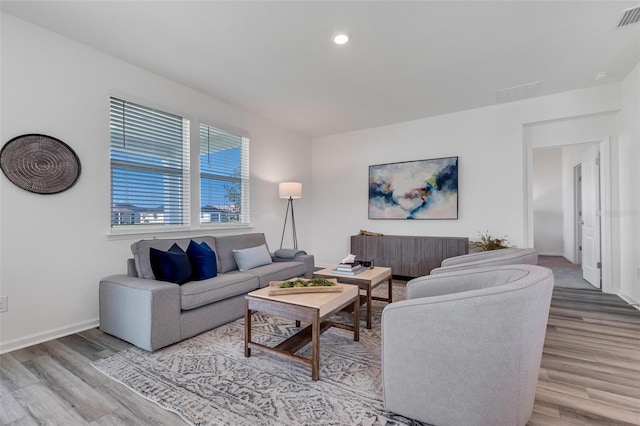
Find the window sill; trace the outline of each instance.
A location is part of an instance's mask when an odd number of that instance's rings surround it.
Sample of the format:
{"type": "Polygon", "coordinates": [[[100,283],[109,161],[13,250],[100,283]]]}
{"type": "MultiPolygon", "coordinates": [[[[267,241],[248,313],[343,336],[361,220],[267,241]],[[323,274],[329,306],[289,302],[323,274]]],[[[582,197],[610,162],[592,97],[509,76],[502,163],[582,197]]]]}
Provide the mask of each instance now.
{"type": "Polygon", "coordinates": [[[150,237],[164,238],[177,237],[187,237],[200,236],[209,232],[220,233],[223,231],[246,230],[254,228],[252,224],[228,224],[216,223],[214,224],[201,224],[196,227],[190,227],[186,226],[169,228],[165,227],[138,227],[111,229],[107,232],[106,236],[108,240],[120,240],[150,237]]]}

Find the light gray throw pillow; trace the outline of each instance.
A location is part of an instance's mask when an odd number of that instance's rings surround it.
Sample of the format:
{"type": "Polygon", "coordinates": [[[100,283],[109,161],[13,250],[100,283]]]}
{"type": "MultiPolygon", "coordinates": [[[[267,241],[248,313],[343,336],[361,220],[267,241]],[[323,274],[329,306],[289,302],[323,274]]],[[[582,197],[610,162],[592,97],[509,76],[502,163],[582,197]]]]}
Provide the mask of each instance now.
{"type": "Polygon", "coordinates": [[[272,260],[267,248],[265,244],[258,246],[245,249],[233,250],[234,257],[238,267],[239,271],[243,272],[256,267],[264,265],[271,264],[272,260]]]}

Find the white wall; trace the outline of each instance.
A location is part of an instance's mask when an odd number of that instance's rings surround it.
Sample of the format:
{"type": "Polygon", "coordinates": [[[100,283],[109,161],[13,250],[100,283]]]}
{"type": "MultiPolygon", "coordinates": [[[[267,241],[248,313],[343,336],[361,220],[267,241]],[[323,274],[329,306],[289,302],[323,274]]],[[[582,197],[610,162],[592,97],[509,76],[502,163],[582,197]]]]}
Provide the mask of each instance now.
{"type": "MultiPolygon", "coordinates": [[[[607,111],[595,114],[575,116],[539,122],[526,123],[525,140],[534,148],[538,148],[564,146],[590,142],[598,142],[617,132],[617,109],[614,111],[607,111]]],[[[615,85],[612,89],[619,94],[619,85],[615,85]]]]}
{"type": "Polygon", "coordinates": [[[314,188],[313,237],[316,263],[325,265],[338,261],[349,249],[349,236],[363,229],[389,234],[409,235],[464,236],[475,239],[479,233],[488,230],[496,236],[507,235],[513,244],[523,246],[533,244],[526,237],[524,215],[526,193],[524,163],[525,154],[523,142],[526,124],[595,114],[620,109],[619,87],[616,83],[592,88],[461,112],[360,131],[313,139],[313,184],[314,188]],[[459,220],[368,220],[367,215],[367,192],[368,166],[374,164],[442,157],[459,155],[459,220]]]}
{"type": "Polygon", "coordinates": [[[534,225],[534,246],[540,254],[560,256],[564,254],[563,225],[563,187],[562,183],[563,167],[563,153],[562,148],[548,148],[535,150],[533,154],[533,203],[534,225]]]}
{"type": "Polygon", "coordinates": [[[636,304],[640,303],[640,172],[640,64],[638,64],[622,83],[621,88],[623,109],[619,115],[619,125],[620,129],[618,151],[618,167],[612,171],[616,172],[620,183],[619,188],[619,207],[603,213],[611,215],[615,228],[619,229],[621,238],[618,256],[620,273],[619,277],[621,295],[636,304]]]}
{"type": "MultiPolygon", "coordinates": [[[[43,133],[62,139],[75,150],[82,162],[82,173],[76,185],[69,190],[56,195],[36,195],[20,189],[0,176],[1,236],[0,295],[9,297],[9,311],[0,315],[0,350],[5,351],[94,326],[98,323],[98,281],[106,275],[125,272],[132,242],[146,236],[109,236],[110,192],[109,144],[109,95],[120,95],[127,99],[181,114],[191,119],[193,127],[201,120],[207,123],[247,131],[251,139],[251,208],[253,231],[265,233],[272,249],[278,247],[286,202],[278,198],[277,183],[286,180],[302,181],[306,198],[296,201],[300,247],[312,246],[311,219],[311,175],[309,168],[311,145],[308,139],[255,116],[146,71],[8,15],[2,13],[1,90],[1,135],[3,143],[16,136],[27,133],[43,133]]],[[[233,233],[248,230],[200,230],[196,228],[185,235],[233,233]]],[[[192,126],[192,152],[197,153],[198,134],[192,126]]]]}

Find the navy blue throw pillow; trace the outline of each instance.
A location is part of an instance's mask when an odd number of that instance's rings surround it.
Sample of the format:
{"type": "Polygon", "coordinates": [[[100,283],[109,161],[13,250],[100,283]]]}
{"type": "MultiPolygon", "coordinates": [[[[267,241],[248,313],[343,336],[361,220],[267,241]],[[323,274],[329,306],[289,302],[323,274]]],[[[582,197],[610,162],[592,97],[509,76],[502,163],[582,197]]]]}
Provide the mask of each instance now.
{"type": "Polygon", "coordinates": [[[191,263],[192,273],[192,280],[203,280],[217,276],[217,262],[215,253],[207,243],[203,241],[199,244],[192,240],[191,240],[187,249],[188,256],[191,263]]]}
{"type": "Polygon", "coordinates": [[[151,266],[155,276],[158,280],[170,282],[178,284],[183,284],[191,280],[192,274],[191,264],[188,256],[175,242],[167,252],[150,247],[150,256],[151,266]]]}

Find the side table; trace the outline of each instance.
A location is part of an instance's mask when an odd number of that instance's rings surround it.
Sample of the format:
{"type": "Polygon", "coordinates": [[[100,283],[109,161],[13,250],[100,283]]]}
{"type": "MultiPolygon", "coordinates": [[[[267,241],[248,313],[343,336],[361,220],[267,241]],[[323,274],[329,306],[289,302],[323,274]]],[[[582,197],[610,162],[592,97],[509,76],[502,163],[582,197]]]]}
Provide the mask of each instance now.
{"type": "Polygon", "coordinates": [[[365,291],[365,295],[361,298],[361,304],[366,304],[366,328],[370,330],[372,326],[371,307],[372,299],[392,303],[392,273],[391,268],[385,267],[376,267],[366,270],[355,275],[342,274],[333,271],[336,266],[319,270],[314,272],[314,276],[325,278],[336,278],[341,283],[357,285],[360,289],[365,291]],[[388,298],[372,297],[372,290],[381,284],[388,281],[388,298]]]}

